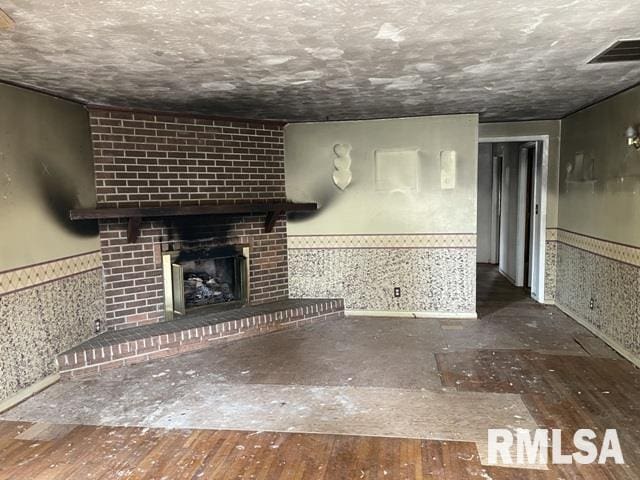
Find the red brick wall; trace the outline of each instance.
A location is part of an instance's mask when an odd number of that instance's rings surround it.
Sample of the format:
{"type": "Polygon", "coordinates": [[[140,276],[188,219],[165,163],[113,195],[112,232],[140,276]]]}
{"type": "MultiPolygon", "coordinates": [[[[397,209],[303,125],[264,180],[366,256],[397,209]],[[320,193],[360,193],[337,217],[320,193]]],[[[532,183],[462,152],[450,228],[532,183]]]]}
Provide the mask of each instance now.
{"type": "MultiPolygon", "coordinates": [[[[130,207],[273,201],[285,199],[283,126],[275,123],[225,121],[195,117],[111,110],[89,109],[94,154],[97,200],[98,207],[130,207]]],[[[164,320],[161,264],[160,251],[173,249],[187,241],[208,244],[245,243],[251,246],[250,303],[256,304],[288,297],[287,270],[286,219],[281,215],[272,233],[264,234],[264,215],[243,215],[239,216],[177,217],[143,222],[140,238],[134,245],[126,242],[126,221],[100,221],[101,251],[104,265],[107,323],[109,329],[164,320]]]]}

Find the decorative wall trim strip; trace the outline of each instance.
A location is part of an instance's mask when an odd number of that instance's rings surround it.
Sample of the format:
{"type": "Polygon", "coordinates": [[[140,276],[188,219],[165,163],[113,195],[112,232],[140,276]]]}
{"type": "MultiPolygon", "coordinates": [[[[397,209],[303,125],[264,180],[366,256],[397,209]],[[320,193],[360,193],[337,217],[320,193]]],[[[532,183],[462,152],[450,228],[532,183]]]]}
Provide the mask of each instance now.
{"type": "Polygon", "coordinates": [[[288,235],[288,249],[338,249],[361,248],[476,248],[476,234],[387,234],[367,235],[362,234],[358,235],[288,235]]]}
{"type": "Polygon", "coordinates": [[[101,254],[97,251],[36,264],[16,269],[0,272],[0,295],[4,295],[81,273],[96,269],[101,268],[101,254]]]}
{"type": "Polygon", "coordinates": [[[550,230],[554,230],[558,242],[610,259],[638,267],[640,267],[640,248],[631,246],[577,233],[562,229],[547,229],[547,239],[551,240],[549,233],[550,230]]]}

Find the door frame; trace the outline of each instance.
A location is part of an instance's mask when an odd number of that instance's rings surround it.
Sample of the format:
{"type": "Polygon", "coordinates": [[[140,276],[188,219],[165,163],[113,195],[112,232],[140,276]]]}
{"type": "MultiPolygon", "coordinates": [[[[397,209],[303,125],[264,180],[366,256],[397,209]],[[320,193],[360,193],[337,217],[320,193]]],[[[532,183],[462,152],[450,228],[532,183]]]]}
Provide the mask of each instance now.
{"type": "Polygon", "coordinates": [[[492,210],[491,221],[491,238],[490,263],[495,265],[499,264],[500,223],[501,207],[500,203],[501,199],[502,165],[502,156],[498,155],[495,155],[492,147],[492,202],[491,206],[492,210]]]}
{"type": "Polygon", "coordinates": [[[540,198],[538,221],[534,223],[534,228],[539,231],[539,242],[530,246],[539,252],[537,265],[529,266],[537,269],[537,274],[538,281],[536,286],[532,285],[532,298],[541,303],[545,303],[545,291],[544,287],[545,273],[546,243],[547,197],[549,158],[549,135],[520,135],[520,136],[488,137],[480,137],[477,143],[499,143],[516,142],[520,143],[531,142],[542,142],[542,155],[536,155],[536,163],[533,170],[534,180],[533,198],[540,198]],[[540,179],[539,183],[535,181],[537,169],[541,170],[540,179]]]}
{"type": "MultiPolygon", "coordinates": [[[[526,233],[527,229],[526,220],[526,215],[528,199],[527,194],[527,183],[529,179],[528,156],[528,150],[533,142],[521,145],[518,151],[518,192],[516,246],[516,272],[515,285],[523,288],[526,284],[525,274],[526,252],[526,233]]],[[[533,249],[534,245],[530,245],[530,249],[533,249]]],[[[528,265],[531,271],[532,266],[528,265]]]]}

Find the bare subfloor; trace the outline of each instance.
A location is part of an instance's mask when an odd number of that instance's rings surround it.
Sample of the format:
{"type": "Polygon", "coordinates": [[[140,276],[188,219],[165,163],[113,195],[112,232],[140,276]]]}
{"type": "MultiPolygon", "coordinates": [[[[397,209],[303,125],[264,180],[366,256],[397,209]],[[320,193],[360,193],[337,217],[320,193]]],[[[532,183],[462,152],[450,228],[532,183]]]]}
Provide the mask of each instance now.
{"type": "MultiPolygon", "coordinates": [[[[24,465],[34,466],[47,457],[62,473],[76,472],[64,452],[66,438],[81,453],[77,430],[106,427],[119,436],[137,435],[138,441],[123,446],[131,455],[118,464],[118,470],[136,478],[155,478],[170,473],[169,478],[191,478],[184,469],[157,473],[150,465],[142,468],[144,456],[179,434],[185,442],[176,447],[183,459],[190,456],[187,439],[198,431],[229,431],[208,449],[219,449],[232,437],[237,444],[224,454],[201,457],[195,449],[188,464],[206,472],[221,468],[236,447],[262,443],[279,431],[278,446],[306,436],[325,447],[307,453],[320,468],[292,478],[512,478],[510,471],[524,478],[597,478],[606,471],[609,478],[638,478],[640,424],[637,399],[640,392],[640,373],[591,334],[554,307],[539,305],[511,286],[491,268],[479,266],[478,320],[355,318],[318,323],[301,328],[230,343],[191,354],[112,371],[94,379],[58,383],[0,417],[0,445],[9,445],[20,460],[0,452],[0,476],[11,473],[19,477],[24,465]],[[562,426],[569,438],[577,428],[618,428],[628,466],[552,467],[548,470],[487,467],[483,450],[488,428],[535,428],[539,425],[548,428],[562,426]],[[344,459],[336,446],[342,443],[335,435],[356,437],[358,442],[410,442],[416,457],[412,460],[388,457],[365,465],[357,452],[344,459]],[[417,468],[405,468],[425,455],[425,448],[448,444],[457,460],[443,466],[442,450],[417,468]],[[360,464],[363,476],[325,476],[327,461],[347,471],[360,464]],[[44,454],[39,446],[49,444],[44,454]],[[399,475],[388,477],[382,471],[399,475]]],[[[209,476],[205,478],[250,478],[259,473],[265,478],[280,478],[273,469],[273,451],[269,466],[259,467],[263,453],[256,447],[241,468],[234,457],[235,477],[209,476]]],[[[51,467],[43,478],[56,478],[56,467],[51,467]]],[[[38,469],[28,471],[35,479],[38,469]]]]}

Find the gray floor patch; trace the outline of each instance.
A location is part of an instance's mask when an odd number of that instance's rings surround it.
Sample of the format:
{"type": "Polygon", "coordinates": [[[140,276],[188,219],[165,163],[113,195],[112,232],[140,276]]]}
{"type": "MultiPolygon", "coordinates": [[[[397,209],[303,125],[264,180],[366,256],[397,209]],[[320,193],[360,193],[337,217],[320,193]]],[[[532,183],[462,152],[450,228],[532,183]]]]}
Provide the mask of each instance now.
{"type": "MultiPolygon", "coordinates": [[[[126,407],[126,402],[110,397],[109,392],[118,392],[117,388],[105,391],[105,385],[97,384],[83,389],[70,401],[59,403],[52,398],[37,409],[17,408],[4,415],[4,419],[44,422],[56,417],[68,424],[200,429],[215,429],[338,434],[485,442],[488,428],[535,428],[536,424],[519,395],[484,393],[416,391],[400,389],[357,387],[343,387],[242,384],[201,384],[183,394],[161,403],[152,402],[126,407]],[[98,403],[100,408],[90,408],[98,403]]],[[[76,387],[75,382],[56,385],[58,390],[76,387]]]]}

